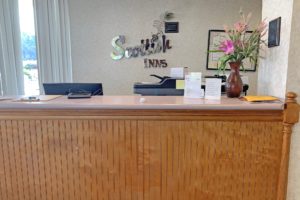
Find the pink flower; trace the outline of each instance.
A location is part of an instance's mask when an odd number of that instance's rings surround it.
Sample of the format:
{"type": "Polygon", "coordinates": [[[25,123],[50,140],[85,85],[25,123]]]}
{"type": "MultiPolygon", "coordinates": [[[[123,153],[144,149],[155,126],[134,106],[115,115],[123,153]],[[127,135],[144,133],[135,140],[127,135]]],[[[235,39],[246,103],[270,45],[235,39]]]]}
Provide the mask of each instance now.
{"type": "Polygon", "coordinates": [[[248,25],[246,23],[240,22],[238,22],[234,24],[235,31],[238,31],[236,32],[241,33],[247,30],[248,29],[248,25]]]}
{"type": "Polygon", "coordinates": [[[223,51],[224,53],[228,55],[234,52],[234,45],[232,41],[230,40],[227,40],[223,41],[220,45],[219,50],[223,51]]]}

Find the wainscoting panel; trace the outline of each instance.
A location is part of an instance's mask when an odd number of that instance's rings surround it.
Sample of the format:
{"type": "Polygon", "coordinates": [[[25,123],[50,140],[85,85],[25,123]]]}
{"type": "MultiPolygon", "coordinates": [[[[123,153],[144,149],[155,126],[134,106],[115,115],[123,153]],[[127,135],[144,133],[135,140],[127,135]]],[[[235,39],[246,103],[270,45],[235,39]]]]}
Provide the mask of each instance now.
{"type": "Polygon", "coordinates": [[[107,200],[112,199],[127,200],[164,200],[168,199],[179,200],[273,200],[277,199],[277,195],[283,139],[283,126],[281,121],[244,121],[180,120],[127,119],[121,119],[22,119],[0,120],[0,200],[61,200],[65,199],[74,200],[107,200]]]}

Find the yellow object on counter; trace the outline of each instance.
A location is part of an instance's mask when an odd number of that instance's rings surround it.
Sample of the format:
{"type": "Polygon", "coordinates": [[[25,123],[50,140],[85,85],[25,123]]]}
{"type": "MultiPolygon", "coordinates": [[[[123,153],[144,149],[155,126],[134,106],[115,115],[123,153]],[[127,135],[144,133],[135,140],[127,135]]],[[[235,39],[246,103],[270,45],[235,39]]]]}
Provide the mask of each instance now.
{"type": "Polygon", "coordinates": [[[185,80],[176,80],[176,89],[184,89],[185,87],[185,80]]]}
{"type": "Polygon", "coordinates": [[[279,100],[278,98],[271,96],[244,96],[246,97],[242,97],[247,101],[251,102],[262,101],[274,101],[279,100]]]}

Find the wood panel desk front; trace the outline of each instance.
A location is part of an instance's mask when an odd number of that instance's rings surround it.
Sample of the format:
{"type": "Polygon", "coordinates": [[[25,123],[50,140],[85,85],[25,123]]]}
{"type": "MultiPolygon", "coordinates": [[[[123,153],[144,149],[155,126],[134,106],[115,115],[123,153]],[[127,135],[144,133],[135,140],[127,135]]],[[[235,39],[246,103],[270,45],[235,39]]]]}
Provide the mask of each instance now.
{"type": "Polygon", "coordinates": [[[82,199],[86,200],[103,199],[148,199],[211,200],[220,199],[274,200],[285,199],[287,172],[291,127],[298,119],[297,112],[298,106],[295,102],[295,95],[291,93],[287,104],[279,103],[249,103],[234,99],[222,99],[222,101],[188,100],[181,97],[147,97],[144,103],[139,103],[140,97],[132,96],[98,97],[82,100],[67,100],[65,96],[46,102],[20,103],[7,101],[0,102],[0,199],[6,200],[19,199],[25,200],[64,199],[82,199]]]}

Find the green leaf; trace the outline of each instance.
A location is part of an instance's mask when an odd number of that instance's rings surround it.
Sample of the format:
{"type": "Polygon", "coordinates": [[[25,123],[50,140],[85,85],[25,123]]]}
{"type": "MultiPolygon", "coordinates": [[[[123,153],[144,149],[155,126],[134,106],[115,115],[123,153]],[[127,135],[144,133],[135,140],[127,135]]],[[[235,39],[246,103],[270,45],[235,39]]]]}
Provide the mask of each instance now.
{"type": "Polygon", "coordinates": [[[244,64],[242,62],[241,66],[243,71],[245,72],[244,64]]]}
{"type": "Polygon", "coordinates": [[[224,52],[221,50],[210,50],[207,52],[212,53],[224,52]]]}

